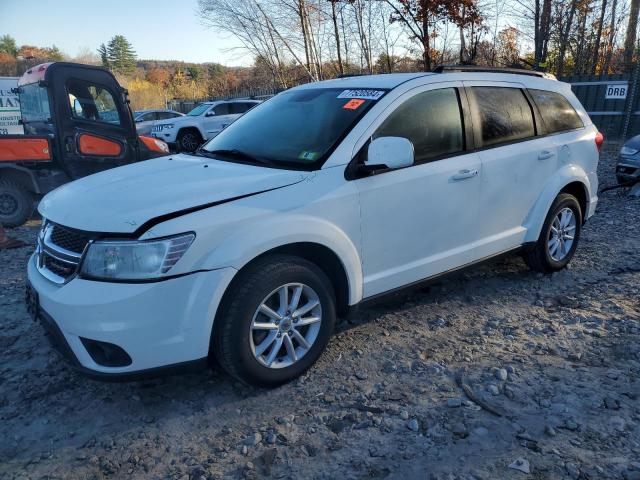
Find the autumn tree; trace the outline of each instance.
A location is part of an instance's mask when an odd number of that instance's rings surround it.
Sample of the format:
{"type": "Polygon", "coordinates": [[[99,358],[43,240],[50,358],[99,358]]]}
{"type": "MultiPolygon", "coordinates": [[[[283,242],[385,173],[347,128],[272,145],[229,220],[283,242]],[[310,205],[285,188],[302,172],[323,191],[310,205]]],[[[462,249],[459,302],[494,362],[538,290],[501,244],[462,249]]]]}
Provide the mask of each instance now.
{"type": "Polygon", "coordinates": [[[500,66],[513,67],[519,66],[520,62],[520,32],[514,27],[506,27],[499,32],[496,47],[496,60],[500,66]]]}
{"type": "Polygon", "coordinates": [[[170,77],[170,73],[167,69],[161,68],[154,68],[146,71],[146,80],[153,84],[158,85],[165,86],[168,84],[170,77]]]}
{"type": "Polygon", "coordinates": [[[18,72],[17,71],[17,61],[15,57],[8,53],[4,52],[0,52],[0,76],[16,76],[18,72]]]}

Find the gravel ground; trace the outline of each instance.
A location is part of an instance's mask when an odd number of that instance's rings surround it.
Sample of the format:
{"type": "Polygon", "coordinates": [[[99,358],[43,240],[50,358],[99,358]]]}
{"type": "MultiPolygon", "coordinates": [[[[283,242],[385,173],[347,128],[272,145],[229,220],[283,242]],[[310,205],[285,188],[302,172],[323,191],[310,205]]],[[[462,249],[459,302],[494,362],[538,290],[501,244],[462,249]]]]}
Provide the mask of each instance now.
{"type": "MultiPolygon", "coordinates": [[[[425,288],[359,311],[342,323],[321,360],[301,379],[269,392],[245,387],[216,371],[135,383],[108,384],[87,380],[67,367],[49,346],[40,327],[29,319],[23,305],[24,268],[32,247],[0,253],[0,478],[152,478],[203,479],[215,478],[412,479],[640,479],[640,200],[616,191],[604,193],[596,216],[588,223],[570,269],[550,276],[532,273],[517,256],[486,265],[425,288]]],[[[33,244],[38,226],[36,221],[9,233],[33,244]]],[[[602,155],[601,183],[612,183],[613,155],[602,155]]]]}

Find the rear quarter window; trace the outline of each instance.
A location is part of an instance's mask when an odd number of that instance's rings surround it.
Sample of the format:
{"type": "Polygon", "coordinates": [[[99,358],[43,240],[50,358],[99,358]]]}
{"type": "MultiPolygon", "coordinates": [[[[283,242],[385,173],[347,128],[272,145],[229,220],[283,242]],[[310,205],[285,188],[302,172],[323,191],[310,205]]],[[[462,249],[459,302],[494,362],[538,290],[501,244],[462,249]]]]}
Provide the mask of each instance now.
{"type": "Polygon", "coordinates": [[[544,122],[547,133],[555,133],[582,128],[584,124],[573,107],[564,96],[558,93],[549,91],[530,89],[528,90],[537,106],[544,122]]]}
{"type": "Polygon", "coordinates": [[[532,109],[522,90],[508,87],[472,87],[472,101],[475,105],[481,131],[482,145],[486,147],[498,144],[507,143],[528,138],[535,136],[535,127],[532,109]]]}

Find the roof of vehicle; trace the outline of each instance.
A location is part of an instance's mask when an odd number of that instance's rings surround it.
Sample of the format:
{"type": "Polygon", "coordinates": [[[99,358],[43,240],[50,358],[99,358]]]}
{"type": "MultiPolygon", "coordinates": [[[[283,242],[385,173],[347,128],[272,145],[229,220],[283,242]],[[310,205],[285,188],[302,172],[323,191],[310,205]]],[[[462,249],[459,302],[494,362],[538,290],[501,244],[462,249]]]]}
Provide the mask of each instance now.
{"type": "Polygon", "coordinates": [[[53,74],[60,69],[93,70],[101,70],[112,76],[113,80],[117,83],[116,79],[111,72],[99,66],[75,63],[71,62],[48,62],[31,67],[22,75],[18,81],[18,87],[46,80],[50,80],[53,74]]]}
{"type": "Polygon", "coordinates": [[[165,112],[178,113],[182,115],[180,112],[170,109],[140,109],[142,110],[137,110],[133,113],[137,115],[140,114],[155,112],[165,112]]]}
{"type": "Polygon", "coordinates": [[[223,103],[230,103],[241,102],[245,103],[246,102],[259,103],[263,102],[261,100],[244,98],[236,98],[232,99],[227,99],[211,101],[206,101],[198,103],[198,105],[215,105],[223,103]]]}
{"type": "Polygon", "coordinates": [[[422,77],[437,75],[430,72],[415,72],[413,73],[397,73],[387,74],[365,75],[347,76],[339,78],[306,84],[296,87],[296,89],[319,88],[374,88],[391,89],[407,81],[422,77]]]}
{"type": "Polygon", "coordinates": [[[514,69],[485,68],[479,67],[475,68],[451,67],[435,72],[400,73],[368,75],[357,75],[310,83],[295,87],[295,89],[325,88],[366,89],[392,89],[406,82],[420,78],[424,79],[425,83],[451,80],[456,81],[468,80],[472,79],[477,80],[530,83],[544,82],[563,83],[557,81],[554,76],[540,72],[514,69]]]}

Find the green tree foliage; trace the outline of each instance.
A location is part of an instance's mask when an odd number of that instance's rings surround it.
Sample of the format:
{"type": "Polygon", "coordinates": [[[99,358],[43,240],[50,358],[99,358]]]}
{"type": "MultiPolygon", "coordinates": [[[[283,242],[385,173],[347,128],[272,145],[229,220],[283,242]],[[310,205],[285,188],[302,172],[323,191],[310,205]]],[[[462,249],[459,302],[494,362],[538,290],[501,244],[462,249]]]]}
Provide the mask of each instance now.
{"type": "MultiPolygon", "coordinates": [[[[106,47],[107,66],[114,72],[124,75],[130,75],[134,73],[136,66],[136,54],[131,45],[123,35],[115,35],[109,42],[106,47]]],[[[99,49],[99,52],[102,57],[102,53],[99,49]]]]}
{"type": "Polygon", "coordinates": [[[189,76],[193,81],[197,81],[201,79],[203,75],[202,69],[195,65],[193,66],[189,66],[187,67],[187,71],[189,76]]]}
{"type": "Polygon", "coordinates": [[[52,61],[60,61],[64,60],[64,55],[59,49],[57,46],[53,45],[52,47],[48,48],[45,49],[46,54],[47,58],[51,60],[52,61]]]}
{"type": "Polygon", "coordinates": [[[3,35],[0,39],[0,53],[5,53],[14,57],[16,56],[18,49],[15,39],[9,35],[3,35]]]}
{"type": "Polygon", "coordinates": [[[109,64],[107,47],[103,42],[98,49],[98,53],[100,57],[101,61],[103,67],[108,68],[109,68],[109,64]]]}

